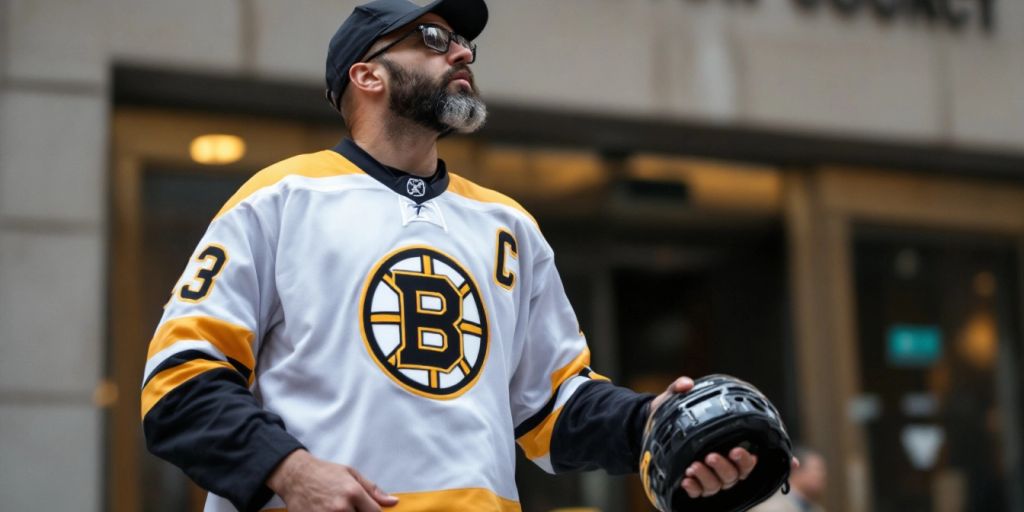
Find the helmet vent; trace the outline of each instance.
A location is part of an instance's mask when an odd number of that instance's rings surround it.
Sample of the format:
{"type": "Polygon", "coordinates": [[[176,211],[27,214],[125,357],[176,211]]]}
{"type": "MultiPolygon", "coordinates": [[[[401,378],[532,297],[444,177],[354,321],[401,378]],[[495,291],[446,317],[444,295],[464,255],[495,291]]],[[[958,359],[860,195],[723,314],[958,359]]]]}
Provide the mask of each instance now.
{"type": "Polygon", "coordinates": [[[703,394],[686,403],[684,408],[692,408],[700,403],[712,398],[720,395],[722,391],[718,390],[710,393],[703,394]]]}

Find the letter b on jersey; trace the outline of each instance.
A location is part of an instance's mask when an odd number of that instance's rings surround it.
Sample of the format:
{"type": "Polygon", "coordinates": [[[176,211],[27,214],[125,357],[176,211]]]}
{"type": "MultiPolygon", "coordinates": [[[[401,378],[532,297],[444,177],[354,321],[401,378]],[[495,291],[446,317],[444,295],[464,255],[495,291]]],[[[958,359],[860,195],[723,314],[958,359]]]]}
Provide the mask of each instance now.
{"type": "Polygon", "coordinates": [[[461,298],[451,282],[445,277],[395,271],[394,282],[400,293],[402,302],[401,319],[403,342],[397,353],[398,366],[450,372],[462,357],[462,346],[458,324],[461,317],[461,298]]]}
{"type": "Polygon", "coordinates": [[[457,397],[472,387],[478,378],[486,361],[489,343],[487,315],[480,292],[471,274],[454,258],[429,247],[408,247],[384,256],[369,275],[364,289],[361,306],[363,340],[373,361],[395,382],[408,391],[430,398],[447,399],[457,397]]]}

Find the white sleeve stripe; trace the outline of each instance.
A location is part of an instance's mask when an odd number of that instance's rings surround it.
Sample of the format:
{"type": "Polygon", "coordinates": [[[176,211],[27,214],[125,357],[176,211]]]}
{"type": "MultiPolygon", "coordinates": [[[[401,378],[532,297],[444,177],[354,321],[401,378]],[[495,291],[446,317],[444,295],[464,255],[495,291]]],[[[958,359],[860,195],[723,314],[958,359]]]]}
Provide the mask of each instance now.
{"type": "Polygon", "coordinates": [[[223,361],[228,361],[227,357],[218,349],[208,341],[196,340],[183,340],[174,343],[156,354],[147,361],[145,368],[143,379],[143,384],[147,381],[151,373],[165,361],[176,354],[188,350],[197,350],[223,361]]]}
{"type": "Polygon", "coordinates": [[[550,460],[550,451],[542,456],[530,460],[534,463],[539,467],[546,472],[550,474],[555,474],[552,464],[550,460]]]}
{"type": "Polygon", "coordinates": [[[563,381],[561,385],[555,390],[555,394],[547,399],[549,400],[529,418],[516,427],[516,439],[531,431],[553,414],[567,402],[573,395],[579,386],[594,379],[592,379],[587,376],[576,375],[563,381]]]}
{"type": "Polygon", "coordinates": [[[583,384],[592,380],[588,377],[577,375],[565,381],[560,387],[558,391],[558,395],[552,411],[556,411],[564,405],[575,392],[578,387],[583,384]]]}

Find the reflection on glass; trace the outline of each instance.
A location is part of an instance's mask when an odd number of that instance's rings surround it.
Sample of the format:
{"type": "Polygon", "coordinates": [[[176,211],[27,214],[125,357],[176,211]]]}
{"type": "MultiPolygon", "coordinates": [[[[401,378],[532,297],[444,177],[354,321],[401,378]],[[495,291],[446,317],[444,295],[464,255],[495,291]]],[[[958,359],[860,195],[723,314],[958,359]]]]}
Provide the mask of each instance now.
{"type": "Polygon", "coordinates": [[[1000,382],[1013,382],[1020,369],[997,364],[1002,344],[1014,348],[1016,317],[1011,290],[1016,274],[1013,245],[999,241],[934,237],[907,240],[908,234],[863,228],[855,243],[858,325],[863,392],[879,397],[879,414],[861,419],[868,437],[873,483],[873,511],[1014,511],[1008,498],[1016,483],[1007,464],[1008,436],[1019,436],[1021,432],[1005,432],[1004,414],[1019,415],[1019,405],[1001,398],[1000,382]]]}

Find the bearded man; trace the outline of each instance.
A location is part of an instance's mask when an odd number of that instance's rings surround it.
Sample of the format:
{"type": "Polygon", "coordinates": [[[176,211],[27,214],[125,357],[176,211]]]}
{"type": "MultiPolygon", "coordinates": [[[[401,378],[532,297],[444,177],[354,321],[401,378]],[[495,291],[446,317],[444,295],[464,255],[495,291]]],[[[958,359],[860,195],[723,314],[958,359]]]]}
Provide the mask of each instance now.
{"type": "MultiPolygon", "coordinates": [[[[657,398],[618,387],[590,369],[590,352],[555,268],[553,254],[533,218],[516,201],[453,174],[438,157],[437,142],[442,135],[477,131],[488,116],[469,67],[476,59],[475,39],[489,16],[483,0],[438,0],[422,8],[405,0],[379,0],[356,8],[331,39],[327,59],[327,101],[341,114],[351,135],[332,149],[290,158],[260,171],[232,197],[213,220],[176,287],[151,343],[144,379],[142,418],[149,450],[175,464],[210,492],[205,510],[374,511],[519,511],[514,475],[516,443],[531,461],[550,472],[601,469],[617,474],[637,471],[643,424],[669,393],[689,390],[693,381],[681,377],[657,398]]],[[[751,473],[757,458],[741,448],[692,462],[681,485],[691,497],[709,496],[729,488],[751,473]]]]}

